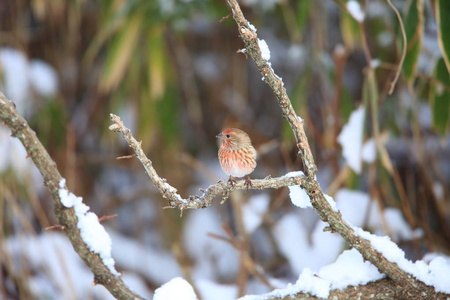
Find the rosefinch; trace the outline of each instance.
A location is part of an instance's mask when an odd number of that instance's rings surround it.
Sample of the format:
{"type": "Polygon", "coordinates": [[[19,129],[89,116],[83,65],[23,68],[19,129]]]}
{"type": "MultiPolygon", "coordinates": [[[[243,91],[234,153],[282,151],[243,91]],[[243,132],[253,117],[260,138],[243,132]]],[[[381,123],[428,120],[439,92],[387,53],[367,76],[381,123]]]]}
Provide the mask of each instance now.
{"type": "Polygon", "coordinates": [[[235,182],[234,177],[245,177],[247,188],[251,185],[249,174],[256,168],[256,152],[247,133],[239,129],[233,128],[227,128],[221,133],[215,136],[220,139],[221,145],[218,154],[219,161],[222,169],[229,177],[228,181],[232,186],[235,182]]]}

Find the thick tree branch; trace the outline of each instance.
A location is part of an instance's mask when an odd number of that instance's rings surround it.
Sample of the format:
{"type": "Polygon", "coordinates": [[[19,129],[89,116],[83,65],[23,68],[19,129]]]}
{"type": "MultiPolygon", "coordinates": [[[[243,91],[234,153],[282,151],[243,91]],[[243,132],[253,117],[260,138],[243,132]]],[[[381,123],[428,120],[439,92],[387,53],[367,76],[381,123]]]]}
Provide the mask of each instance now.
{"type": "Polygon", "coordinates": [[[55,214],[60,224],[69,238],[75,250],[78,254],[85,262],[94,274],[94,282],[105,286],[114,297],[121,299],[143,299],[128,288],[123,282],[121,277],[113,275],[108,267],[104,265],[102,260],[99,255],[90,251],[88,247],[82,239],[77,224],[78,221],[73,208],[67,208],[62,205],[58,192],[59,190],[59,183],[62,178],[57,168],[56,164],[51,158],[46,150],[40,142],[35,133],[28,125],[26,121],[18,113],[15,108],[14,104],[7,100],[5,96],[0,92],[0,120],[10,128],[12,132],[12,136],[18,138],[21,142],[44,178],[44,183],[49,189],[54,201],[55,214]]]}
{"type": "MultiPolygon", "coordinates": [[[[126,127],[118,116],[110,113],[110,117],[113,123],[109,128],[110,130],[121,133],[128,144],[134,151],[137,157],[144,167],[147,174],[151,179],[153,183],[160,191],[164,198],[168,199],[170,207],[177,208],[181,210],[188,209],[195,209],[204,208],[211,205],[213,198],[220,194],[224,197],[222,202],[226,200],[230,192],[234,190],[239,190],[248,189],[244,181],[238,181],[232,186],[222,181],[210,186],[200,195],[191,195],[187,198],[183,198],[177,193],[177,189],[168,184],[164,178],[161,178],[153,167],[151,160],[147,158],[141,147],[141,143],[136,140],[132,135],[131,130],[126,127]]],[[[276,178],[255,179],[251,181],[251,189],[279,188],[286,186],[300,185],[306,177],[303,174],[295,177],[284,176],[276,178]]]]}
{"type": "Polygon", "coordinates": [[[271,87],[275,94],[284,116],[289,123],[295,135],[300,156],[303,162],[308,180],[304,180],[300,185],[304,188],[310,197],[312,205],[317,211],[321,219],[325,222],[329,223],[333,230],[341,235],[348,243],[359,251],[367,261],[368,260],[376,266],[379,270],[405,289],[410,298],[432,298],[436,295],[433,287],[428,286],[400,269],[398,265],[387,260],[381,253],[374,249],[369,241],[357,235],[349,224],[344,221],[340,213],[333,210],[325,198],[323,193],[315,177],[316,168],[305,133],[303,129],[303,124],[295,112],[281,80],[274,72],[269,62],[262,57],[258,38],[253,26],[246,20],[236,0],[226,0],[231,9],[234,19],[238,26],[239,34],[245,45],[248,54],[254,61],[265,82],[271,87]]]}
{"type": "MultiPolygon", "coordinates": [[[[413,299],[404,294],[404,288],[401,286],[396,284],[393,280],[387,278],[369,283],[365,285],[349,286],[341,290],[337,289],[331,291],[327,299],[338,300],[349,300],[358,299],[365,300],[382,299],[386,300],[403,299],[413,299]]],[[[269,296],[264,299],[271,300],[316,300],[323,299],[310,294],[309,293],[302,292],[294,295],[282,297],[276,296],[269,296]]],[[[443,296],[434,298],[445,300],[447,298],[443,296]]]]}

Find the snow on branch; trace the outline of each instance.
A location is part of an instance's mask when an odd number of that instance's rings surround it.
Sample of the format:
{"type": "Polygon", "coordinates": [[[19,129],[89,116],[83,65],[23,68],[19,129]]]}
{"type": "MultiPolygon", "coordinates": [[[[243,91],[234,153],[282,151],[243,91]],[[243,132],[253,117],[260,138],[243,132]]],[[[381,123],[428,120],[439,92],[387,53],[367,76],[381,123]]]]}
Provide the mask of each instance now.
{"type": "MultiPolygon", "coordinates": [[[[180,209],[182,211],[185,209],[198,209],[210,206],[215,196],[222,195],[223,197],[222,203],[227,200],[229,193],[234,190],[242,190],[248,188],[244,181],[237,181],[235,185],[230,185],[222,181],[210,186],[205,190],[202,190],[202,195],[191,195],[186,198],[182,198],[177,192],[177,189],[167,183],[165,179],[160,177],[154,168],[151,160],[147,157],[142,149],[141,144],[133,136],[130,130],[124,125],[119,116],[110,113],[110,118],[113,123],[109,128],[110,130],[122,133],[123,137],[134,151],[136,156],[143,166],[147,174],[151,179],[153,183],[161,193],[164,198],[168,199],[169,203],[169,207],[180,209]]],[[[291,186],[302,185],[306,177],[302,173],[297,176],[288,177],[284,176],[276,178],[255,179],[251,180],[250,189],[280,188],[286,186],[291,186]]]]}
{"type": "Polygon", "coordinates": [[[404,297],[411,298],[423,299],[436,297],[436,292],[433,286],[429,286],[415,278],[397,264],[388,260],[382,253],[374,248],[369,240],[355,233],[355,231],[342,217],[339,211],[334,211],[321,189],[319,184],[316,179],[316,166],[314,162],[301,119],[297,116],[293,108],[280,77],[275,74],[270,63],[263,57],[263,53],[270,53],[269,49],[260,49],[260,43],[255,29],[246,19],[243,14],[239,5],[236,0],[226,0],[232,12],[233,18],[238,26],[238,31],[241,38],[244,43],[247,53],[254,61],[265,82],[269,85],[274,92],[282,111],[284,117],[285,117],[294,133],[299,150],[299,154],[303,162],[307,179],[300,185],[306,192],[310,198],[312,206],[318,213],[323,222],[327,222],[330,226],[332,231],[340,234],[350,245],[361,253],[364,259],[369,261],[378,268],[381,273],[385,274],[397,284],[403,288],[404,297]]]}
{"type": "Polygon", "coordinates": [[[98,218],[93,213],[89,213],[78,198],[67,190],[65,183],[54,162],[37,137],[35,132],[29,127],[25,119],[16,111],[14,103],[10,101],[0,92],[0,120],[11,129],[12,136],[17,138],[21,141],[27,152],[43,176],[45,185],[48,187],[54,201],[55,214],[62,228],[68,237],[77,253],[89,267],[94,275],[94,283],[104,285],[113,296],[119,299],[143,299],[131,290],[122,280],[121,276],[115,271],[113,262],[107,247],[102,246],[98,247],[98,244],[92,242],[92,226],[96,226],[95,237],[101,236],[104,240],[109,238],[103,228],[98,222],[98,218]],[[84,216],[80,223],[80,217],[76,211],[76,207],[81,210],[80,214],[84,216]],[[82,238],[87,238],[90,240],[86,241],[82,238]]]}

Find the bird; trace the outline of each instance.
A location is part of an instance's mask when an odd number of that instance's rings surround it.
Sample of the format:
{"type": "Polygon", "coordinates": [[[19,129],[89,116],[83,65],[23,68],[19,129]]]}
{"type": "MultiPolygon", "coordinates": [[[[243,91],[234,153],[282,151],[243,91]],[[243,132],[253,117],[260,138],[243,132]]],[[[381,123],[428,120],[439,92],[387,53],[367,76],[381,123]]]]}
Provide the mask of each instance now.
{"type": "Polygon", "coordinates": [[[222,169],[229,177],[228,183],[233,187],[236,182],[235,178],[240,178],[245,176],[245,181],[247,189],[252,186],[249,174],[253,172],[257,165],[256,160],[257,153],[255,149],[252,145],[251,140],[247,133],[240,129],[234,128],[227,128],[215,137],[220,140],[220,147],[218,153],[219,161],[222,169]]]}

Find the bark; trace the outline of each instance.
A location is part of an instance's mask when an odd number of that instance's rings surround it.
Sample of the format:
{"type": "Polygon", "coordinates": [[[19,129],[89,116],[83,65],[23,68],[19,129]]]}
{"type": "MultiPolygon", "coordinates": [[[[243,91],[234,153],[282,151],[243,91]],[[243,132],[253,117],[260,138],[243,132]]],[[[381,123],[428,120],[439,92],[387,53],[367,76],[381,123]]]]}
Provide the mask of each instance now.
{"type": "Polygon", "coordinates": [[[35,133],[28,125],[24,118],[18,114],[13,103],[7,100],[5,96],[0,91],[0,120],[10,128],[13,136],[19,139],[25,147],[28,155],[33,161],[44,178],[44,183],[48,188],[54,200],[54,208],[55,214],[60,224],[71,242],[74,249],[77,253],[85,262],[94,274],[94,284],[101,284],[107,288],[111,294],[118,299],[143,299],[132,291],[124,283],[121,277],[113,275],[110,271],[108,267],[104,265],[102,260],[99,255],[90,251],[88,247],[82,239],[77,224],[78,221],[73,208],[67,208],[62,205],[58,194],[59,188],[59,183],[62,177],[57,168],[56,164],[51,158],[46,150],[40,142],[35,133]]]}

